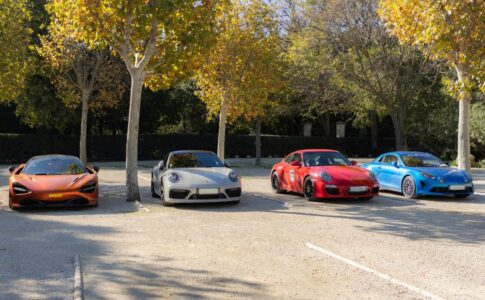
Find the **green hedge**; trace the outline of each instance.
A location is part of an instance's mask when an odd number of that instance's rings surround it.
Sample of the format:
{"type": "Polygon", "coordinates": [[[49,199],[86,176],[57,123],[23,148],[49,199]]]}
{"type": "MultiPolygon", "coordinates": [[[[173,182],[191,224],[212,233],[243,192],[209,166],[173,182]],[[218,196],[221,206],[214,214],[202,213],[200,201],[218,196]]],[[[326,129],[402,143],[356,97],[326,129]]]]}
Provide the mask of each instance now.
{"type": "MultiPolygon", "coordinates": [[[[0,161],[4,163],[9,162],[22,162],[35,155],[56,153],[63,154],[78,155],[79,140],[77,136],[42,135],[14,134],[0,134],[0,161]]],[[[335,138],[288,136],[262,136],[262,153],[263,157],[274,156],[282,156],[297,149],[310,148],[324,148],[337,149],[352,157],[359,156],[364,157],[377,154],[372,152],[369,139],[365,138],[335,138]]],[[[184,135],[175,134],[171,135],[141,135],[139,139],[139,160],[161,159],[168,151],[186,149],[202,149],[216,151],[217,141],[217,135],[184,135]]],[[[92,136],[88,138],[88,147],[89,159],[93,161],[124,160],[126,136],[117,136],[107,135],[105,136],[92,136]]],[[[249,156],[254,157],[255,136],[228,136],[226,142],[226,157],[244,157],[249,156]]],[[[392,150],[394,145],[394,139],[383,139],[379,141],[380,148],[377,153],[392,150]]]]}

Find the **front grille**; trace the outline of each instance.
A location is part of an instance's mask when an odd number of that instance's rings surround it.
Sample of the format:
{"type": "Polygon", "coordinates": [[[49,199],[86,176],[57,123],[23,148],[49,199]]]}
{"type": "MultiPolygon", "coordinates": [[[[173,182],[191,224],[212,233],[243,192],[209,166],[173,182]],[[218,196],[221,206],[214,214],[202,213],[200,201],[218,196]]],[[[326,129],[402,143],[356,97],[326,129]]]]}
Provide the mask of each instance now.
{"type": "Polygon", "coordinates": [[[350,189],[347,189],[347,194],[352,195],[364,195],[368,194],[368,190],[360,192],[351,192],[350,189]]]}
{"type": "Polygon", "coordinates": [[[241,195],[241,188],[232,188],[230,189],[226,189],[225,191],[228,196],[232,198],[233,197],[240,197],[241,195]]]}
{"type": "Polygon", "coordinates": [[[185,199],[188,195],[191,192],[187,190],[181,190],[173,189],[169,191],[169,197],[175,199],[185,199]]]}
{"type": "Polygon", "coordinates": [[[77,198],[65,200],[54,201],[50,201],[34,199],[27,198],[19,201],[19,204],[23,207],[28,207],[59,206],[64,206],[75,205],[73,206],[81,205],[85,205],[90,204],[88,200],[84,198],[77,198]]]}
{"type": "Polygon", "coordinates": [[[212,194],[204,195],[194,194],[189,197],[189,199],[196,200],[202,200],[219,199],[223,199],[227,197],[222,193],[218,193],[220,194],[212,194]]]}
{"type": "Polygon", "coordinates": [[[334,195],[339,195],[339,191],[338,188],[334,187],[325,187],[325,190],[327,194],[334,195]]]}

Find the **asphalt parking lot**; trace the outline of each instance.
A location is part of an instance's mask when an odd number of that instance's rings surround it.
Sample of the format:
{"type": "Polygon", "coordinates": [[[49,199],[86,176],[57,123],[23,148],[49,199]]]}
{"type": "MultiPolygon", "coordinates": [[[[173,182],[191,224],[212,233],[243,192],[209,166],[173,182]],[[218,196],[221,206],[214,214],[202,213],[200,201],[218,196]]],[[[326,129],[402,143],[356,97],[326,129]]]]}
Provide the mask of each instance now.
{"type": "Polygon", "coordinates": [[[124,201],[125,175],[122,163],[102,163],[100,174],[100,206],[90,209],[56,209],[13,212],[8,209],[8,172],[6,166],[0,166],[0,299],[72,299],[74,282],[73,256],[80,255],[85,299],[158,299],[162,298],[217,299],[333,299],[337,298],[409,299],[432,298],[484,299],[485,290],[485,170],[473,170],[473,176],[477,194],[465,200],[450,198],[430,198],[408,200],[397,194],[383,193],[370,201],[350,200],[307,202],[301,196],[290,194],[275,195],[271,192],[267,168],[252,168],[238,162],[234,163],[242,177],[244,195],[240,204],[185,205],[162,207],[159,200],[150,197],[150,162],[142,162],[139,175],[143,206],[124,201]]]}

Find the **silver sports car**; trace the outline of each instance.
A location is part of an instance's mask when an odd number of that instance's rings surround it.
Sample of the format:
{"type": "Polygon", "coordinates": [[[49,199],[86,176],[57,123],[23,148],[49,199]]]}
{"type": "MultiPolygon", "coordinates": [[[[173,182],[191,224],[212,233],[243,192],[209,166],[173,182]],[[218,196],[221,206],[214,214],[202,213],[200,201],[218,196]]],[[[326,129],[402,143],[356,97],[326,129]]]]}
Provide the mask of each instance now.
{"type": "Polygon", "coordinates": [[[239,203],[241,196],[241,184],[240,179],[237,173],[219,159],[215,153],[207,151],[190,151],[192,150],[170,152],[158,165],[153,168],[151,179],[151,189],[153,197],[160,197],[164,206],[169,206],[176,203],[224,202],[232,202],[239,203]]]}

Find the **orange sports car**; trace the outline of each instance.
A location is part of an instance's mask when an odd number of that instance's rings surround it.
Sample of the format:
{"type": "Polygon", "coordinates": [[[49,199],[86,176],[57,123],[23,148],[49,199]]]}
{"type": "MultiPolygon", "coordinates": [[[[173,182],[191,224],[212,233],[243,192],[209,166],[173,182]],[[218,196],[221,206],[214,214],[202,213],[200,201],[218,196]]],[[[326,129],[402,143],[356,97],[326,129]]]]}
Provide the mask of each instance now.
{"type": "Polygon", "coordinates": [[[11,174],[9,182],[9,207],[14,210],[20,208],[62,206],[97,206],[98,202],[98,178],[97,173],[100,168],[85,166],[77,157],[62,155],[44,155],[31,158],[27,163],[14,167],[8,168],[11,174]]]}

